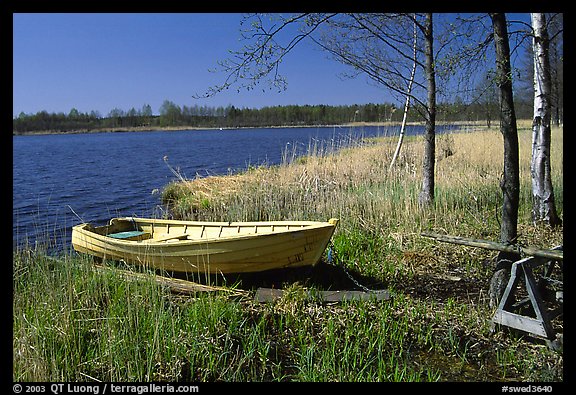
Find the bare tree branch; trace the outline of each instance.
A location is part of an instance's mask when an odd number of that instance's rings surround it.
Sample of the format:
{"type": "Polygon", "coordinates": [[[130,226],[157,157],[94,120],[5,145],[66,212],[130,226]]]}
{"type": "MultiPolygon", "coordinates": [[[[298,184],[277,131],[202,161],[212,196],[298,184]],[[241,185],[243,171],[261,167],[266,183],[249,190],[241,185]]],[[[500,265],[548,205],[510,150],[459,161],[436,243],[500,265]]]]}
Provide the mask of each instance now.
{"type": "Polygon", "coordinates": [[[235,85],[239,85],[238,91],[243,88],[249,91],[267,77],[271,87],[275,87],[280,91],[286,89],[287,82],[284,77],[279,74],[279,67],[285,56],[289,53],[303,40],[308,37],[320,26],[337,14],[316,15],[312,18],[310,14],[303,13],[288,18],[280,17],[279,24],[266,28],[261,16],[257,14],[246,16],[241,25],[251,21],[249,29],[243,31],[242,36],[244,40],[249,42],[240,50],[230,52],[233,57],[217,63],[227,75],[223,83],[209,88],[205,93],[193,95],[197,98],[204,98],[211,97],[235,85]],[[306,28],[297,34],[292,36],[286,44],[279,43],[280,35],[294,25],[302,25],[306,28]]]}

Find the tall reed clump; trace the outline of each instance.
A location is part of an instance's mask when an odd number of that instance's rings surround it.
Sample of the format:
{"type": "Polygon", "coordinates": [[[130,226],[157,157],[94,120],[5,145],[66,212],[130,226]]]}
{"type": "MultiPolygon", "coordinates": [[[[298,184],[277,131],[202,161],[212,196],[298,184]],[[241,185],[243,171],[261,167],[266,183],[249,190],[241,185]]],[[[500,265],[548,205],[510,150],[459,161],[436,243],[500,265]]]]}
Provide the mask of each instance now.
{"type": "Polygon", "coordinates": [[[292,286],[281,300],[265,305],[258,305],[248,299],[232,300],[220,294],[200,294],[190,298],[177,298],[151,280],[127,281],[115,270],[97,270],[87,259],[69,257],[54,259],[40,253],[27,250],[14,253],[13,338],[13,381],[364,381],[434,381],[440,379],[440,373],[422,363],[414,364],[412,354],[423,346],[431,346],[430,328],[424,325],[412,327],[410,323],[421,317],[422,311],[413,309],[410,314],[397,315],[398,304],[376,306],[372,303],[350,303],[339,306],[324,306],[308,301],[297,285],[292,286]]]}
{"type": "MultiPolygon", "coordinates": [[[[417,197],[421,185],[420,164],[423,143],[419,137],[407,137],[393,172],[387,171],[396,141],[383,138],[339,146],[320,147],[311,143],[307,157],[288,152],[280,166],[248,169],[244,174],[179,181],[165,188],[164,199],[171,202],[175,217],[216,221],[287,220],[341,218],[332,246],[339,263],[372,280],[384,283],[394,296],[390,301],[353,301],[340,304],[320,303],[310,298],[315,284],[285,284],[282,298],[262,305],[247,297],[231,298],[219,293],[202,293],[179,298],[152,280],[127,281],[115,267],[103,271],[94,267],[91,260],[70,254],[54,259],[36,248],[13,251],[13,381],[468,381],[491,380],[562,381],[563,356],[508,333],[490,331],[490,312],[485,294],[492,271],[489,251],[440,243],[419,236],[424,228],[457,235],[498,240],[501,199],[499,185],[502,158],[501,137],[497,131],[439,135],[436,174],[436,202],[430,210],[418,208],[417,197]]],[[[548,248],[562,242],[563,230],[531,226],[529,216],[530,211],[529,174],[530,132],[520,129],[521,178],[522,188],[519,227],[520,243],[548,248]]],[[[558,212],[562,214],[563,190],[562,167],[562,130],[553,130],[552,167],[558,212]]]]}
{"type": "MultiPolygon", "coordinates": [[[[494,352],[502,354],[508,343],[500,337],[501,345],[490,344],[488,319],[494,313],[489,309],[487,293],[494,268],[495,252],[476,248],[440,243],[420,236],[422,230],[499,241],[502,200],[500,186],[503,158],[503,141],[499,130],[486,130],[470,133],[456,133],[437,135],[435,203],[432,208],[419,208],[418,196],[421,186],[421,162],[424,141],[419,137],[407,137],[393,171],[387,171],[396,145],[392,138],[371,139],[351,146],[336,147],[332,150],[310,150],[305,157],[286,155],[289,159],[279,166],[253,169],[231,177],[209,177],[170,185],[165,192],[177,202],[188,201],[185,209],[175,210],[174,215],[191,219],[224,221],[259,220],[326,220],[334,216],[341,219],[333,239],[334,249],[338,262],[375,283],[380,282],[397,295],[412,295],[422,300],[398,308],[404,312],[427,311],[421,316],[410,315],[410,331],[421,322],[423,331],[409,356],[413,360],[421,357],[440,370],[440,380],[497,377],[502,373],[491,368],[503,362],[494,356],[494,352]],[[437,327],[437,331],[429,332],[430,327],[437,327]]],[[[563,230],[531,226],[530,174],[531,134],[529,127],[519,127],[521,191],[519,213],[519,244],[549,248],[563,243],[563,230]]],[[[557,360],[552,354],[537,354],[527,349],[516,349],[516,360],[508,361],[507,375],[520,374],[539,379],[556,376],[557,360]],[[552,368],[541,367],[542,360],[552,368]]],[[[563,214],[563,130],[553,129],[552,158],[553,183],[558,211],[563,214]]],[[[343,337],[338,337],[338,344],[310,345],[300,356],[300,365],[308,378],[314,378],[315,371],[308,364],[319,362],[321,352],[342,345],[343,337]]],[[[413,365],[403,376],[401,367],[397,375],[421,380],[423,376],[438,377],[436,371],[417,371],[413,365]]],[[[381,346],[377,343],[362,344],[362,348],[374,349],[381,346]]],[[[369,358],[356,366],[372,366],[369,358]]],[[[323,367],[332,372],[337,368],[329,364],[323,367]]],[[[399,351],[386,350],[385,355],[399,351]]],[[[407,342],[402,336],[397,342],[407,342]]]]}
{"type": "Polygon", "coordinates": [[[165,338],[160,333],[169,323],[169,312],[146,314],[160,307],[158,302],[162,292],[148,285],[121,281],[121,277],[97,272],[88,261],[68,258],[55,259],[37,252],[28,250],[15,253],[13,258],[14,272],[13,284],[14,334],[13,346],[14,354],[14,381],[62,381],[89,380],[93,377],[106,380],[130,379],[135,380],[153,379],[149,375],[154,357],[165,338]],[[143,364],[135,361],[150,361],[143,364]]]}
{"type": "Polygon", "coordinates": [[[267,364],[270,341],[261,322],[252,320],[242,305],[217,294],[202,294],[196,298],[178,299],[152,280],[127,281],[116,269],[98,270],[85,258],[71,257],[51,258],[42,253],[28,250],[14,253],[13,336],[13,381],[20,381],[246,381],[279,379],[283,373],[274,373],[273,368],[267,364]]]}
{"type": "MultiPolygon", "coordinates": [[[[424,141],[419,137],[408,137],[394,168],[387,170],[396,145],[394,139],[383,137],[344,146],[319,147],[311,145],[306,156],[285,154],[285,161],[279,166],[249,169],[244,173],[231,176],[202,178],[169,184],[163,193],[164,201],[172,205],[173,216],[186,219],[226,221],[277,220],[326,220],[334,216],[341,219],[334,241],[337,246],[349,246],[339,253],[353,262],[388,279],[401,271],[400,258],[407,249],[430,247],[430,243],[418,236],[422,230],[430,229],[456,235],[499,240],[502,193],[499,186],[502,173],[503,144],[501,135],[496,129],[478,132],[441,134],[437,136],[437,151],[435,201],[433,208],[423,210],[418,205],[418,195],[421,185],[421,161],[424,141]],[[354,239],[358,244],[349,244],[354,239]]],[[[544,246],[536,235],[547,230],[530,227],[530,164],[531,136],[529,128],[519,128],[521,192],[519,225],[521,242],[544,246]]],[[[554,185],[558,210],[562,214],[563,196],[563,141],[561,128],[553,130],[552,164],[554,185]]],[[[468,250],[476,261],[487,257],[486,251],[468,250]]],[[[555,241],[561,242],[561,232],[553,232],[555,241]]]]}

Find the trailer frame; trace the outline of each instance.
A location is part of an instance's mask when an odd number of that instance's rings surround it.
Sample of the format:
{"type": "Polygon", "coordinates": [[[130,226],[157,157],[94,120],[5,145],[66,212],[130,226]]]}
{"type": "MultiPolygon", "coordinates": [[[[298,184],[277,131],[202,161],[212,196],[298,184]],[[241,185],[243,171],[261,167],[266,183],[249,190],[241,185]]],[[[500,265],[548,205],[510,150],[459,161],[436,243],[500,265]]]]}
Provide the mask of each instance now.
{"type": "Polygon", "coordinates": [[[491,327],[493,331],[503,326],[522,331],[538,338],[544,339],[549,347],[556,350],[561,349],[563,333],[557,334],[553,329],[552,320],[563,315],[563,281],[555,280],[551,277],[557,267],[563,273],[563,246],[557,246],[551,249],[540,249],[494,242],[488,240],[476,239],[426,232],[421,232],[422,236],[435,239],[442,242],[469,246],[510,253],[517,253],[521,258],[511,263],[509,277],[507,284],[500,298],[496,309],[491,319],[491,327]],[[545,298],[543,294],[552,285],[560,289],[555,291],[555,296],[558,306],[550,310],[545,303],[545,298]],[[521,289],[521,282],[528,296],[518,301],[516,299],[521,289]],[[526,306],[531,307],[535,317],[525,314],[526,306]],[[535,274],[534,270],[542,270],[542,275],[535,274]]]}

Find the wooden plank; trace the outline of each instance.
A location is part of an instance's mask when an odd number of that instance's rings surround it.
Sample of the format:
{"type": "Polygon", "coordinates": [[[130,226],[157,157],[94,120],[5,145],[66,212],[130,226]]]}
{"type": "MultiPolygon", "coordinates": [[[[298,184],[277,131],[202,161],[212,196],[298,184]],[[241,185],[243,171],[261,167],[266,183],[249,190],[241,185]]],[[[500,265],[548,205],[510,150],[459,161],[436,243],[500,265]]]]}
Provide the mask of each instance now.
{"type": "Polygon", "coordinates": [[[247,291],[219,286],[212,286],[176,278],[167,277],[151,273],[142,273],[129,271],[117,268],[108,267],[100,265],[95,265],[95,268],[100,271],[115,271],[122,277],[127,280],[134,281],[153,281],[161,285],[169,288],[171,292],[182,294],[193,294],[197,292],[214,292],[218,291],[225,292],[236,295],[243,295],[247,294],[247,291]]]}
{"type": "MultiPolygon", "coordinates": [[[[389,291],[385,290],[371,292],[342,290],[328,291],[320,291],[314,290],[306,292],[306,299],[311,300],[317,300],[323,302],[339,302],[357,300],[373,300],[378,301],[389,300],[391,296],[389,291]]],[[[257,289],[254,300],[258,302],[271,302],[281,298],[284,295],[285,291],[280,289],[264,288],[261,287],[257,289]]]]}
{"type": "Polygon", "coordinates": [[[551,259],[556,260],[563,261],[563,251],[559,250],[550,250],[538,249],[531,247],[523,247],[515,245],[508,245],[487,240],[468,238],[456,236],[438,234],[430,232],[422,232],[421,235],[425,237],[433,238],[440,241],[450,243],[482,248],[491,250],[495,250],[504,252],[519,253],[523,252],[528,255],[551,259]]]}
{"type": "Polygon", "coordinates": [[[321,300],[325,302],[336,302],[356,300],[373,300],[377,301],[390,300],[391,298],[390,292],[386,290],[374,292],[354,291],[320,291],[321,300]]]}
{"type": "Polygon", "coordinates": [[[503,325],[530,333],[550,340],[554,339],[554,334],[547,311],[541,301],[541,296],[539,292],[531,269],[531,265],[540,260],[534,257],[528,257],[513,263],[508,284],[497,309],[492,319],[493,323],[503,325]],[[514,313],[509,309],[515,309],[519,303],[512,304],[513,298],[516,292],[516,288],[520,280],[520,276],[519,271],[523,271],[525,283],[525,288],[528,294],[528,299],[536,315],[536,318],[528,317],[514,313]]]}
{"type": "Polygon", "coordinates": [[[258,288],[255,295],[255,301],[260,302],[270,302],[278,299],[282,297],[283,293],[283,290],[279,289],[265,288],[258,288]]]}
{"type": "Polygon", "coordinates": [[[546,307],[544,305],[530,266],[526,265],[522,267],[524,273],[525,283],[527,292],[532,303],[532,306],[535,312],[537,319],[541,322],[546,333],[546,337],[550,339],[554,338],[553,334],[553,330],[548,316],[546,307]]]}
{"type": "Polygon", "coordinates": [[[549,338],[549,336],[542,321],[537,319],[502,310],[497,310],[493,317],[492,321],[496,324],[499,324],[520,330],[545,338],[549,338]]]}
{"type": "Polygon", "coordinates": [[[156,239],[152,239],[149,241],[154,242],[161,242],[170,240],[175,239],[183,239],[188,237],[188,234],[178,234],[174,235],[170,235],[156,239]]]}

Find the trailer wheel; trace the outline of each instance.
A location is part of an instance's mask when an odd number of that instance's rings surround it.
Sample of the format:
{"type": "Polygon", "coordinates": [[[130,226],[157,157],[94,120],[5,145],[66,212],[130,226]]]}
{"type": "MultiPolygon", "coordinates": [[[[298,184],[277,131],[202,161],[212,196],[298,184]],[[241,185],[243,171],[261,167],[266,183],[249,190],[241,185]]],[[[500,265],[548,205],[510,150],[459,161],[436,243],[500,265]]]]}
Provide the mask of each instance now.
{"type": "Polygon", "coordinates": [[[489,293],[489,300],[490,308],[495,309],[498,307],[501,299],[507,286],[510,276],[510,268],[504,267],[496,270],[492,277],[490,282],[489,293]]]}

